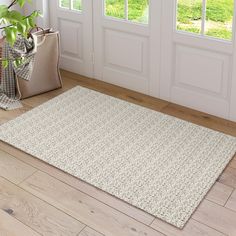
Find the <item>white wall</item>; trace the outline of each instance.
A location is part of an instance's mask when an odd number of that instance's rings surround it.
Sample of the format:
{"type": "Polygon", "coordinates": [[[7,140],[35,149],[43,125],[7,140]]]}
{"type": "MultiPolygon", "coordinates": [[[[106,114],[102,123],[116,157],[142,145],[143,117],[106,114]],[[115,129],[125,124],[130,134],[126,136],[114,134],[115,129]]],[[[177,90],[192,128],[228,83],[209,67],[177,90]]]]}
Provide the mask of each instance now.
{"type": "Polygon", "coordinates": [[[33,0],[31,4],[26,4],[24,8],[24,12],[25,14],[29,14],[35,10],[39,10],[42,13],[43,17],[39,17],[37,21],[38,26],[45,28],[49,27],[49,10],[48,1],[46,0],[33,0]]]}
{"type": "MultiPolygon", "coordinates": [[[[9,0],[0,0],[0,5],[4,4],[8,5],[13,1],[9,0]]],[[[16,9],[23,12],[24,11],[19,8],[21,7],[15,7],[15,9],[16,9]]]]}
{"type": "Polygon", "coordinates": [[[8,0],[0,0],[0,4],[2,5],[3,4],[8,4],[12,1],[8,0]]]}

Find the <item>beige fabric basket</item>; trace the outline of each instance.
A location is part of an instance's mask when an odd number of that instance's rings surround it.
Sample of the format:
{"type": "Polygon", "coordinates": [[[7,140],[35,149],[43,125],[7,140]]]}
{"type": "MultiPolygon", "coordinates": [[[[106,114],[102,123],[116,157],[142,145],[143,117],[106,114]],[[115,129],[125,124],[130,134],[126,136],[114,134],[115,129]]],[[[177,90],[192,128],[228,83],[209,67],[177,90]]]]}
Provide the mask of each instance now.
{"type": "Polygon", "coordinates": [[[59,38],[59,32],[55,32],[48,29],[49,30],[39,31],[32,34],[37,35],[38,43],[37,48],[37,52],[35,56],[35,60],[33,72],[30,81],[27,81],[23,79],[17,78],[20,96],[22,99],[43,93],[62,87],[62,82],[59,70],[60,43],[59,38]]]}

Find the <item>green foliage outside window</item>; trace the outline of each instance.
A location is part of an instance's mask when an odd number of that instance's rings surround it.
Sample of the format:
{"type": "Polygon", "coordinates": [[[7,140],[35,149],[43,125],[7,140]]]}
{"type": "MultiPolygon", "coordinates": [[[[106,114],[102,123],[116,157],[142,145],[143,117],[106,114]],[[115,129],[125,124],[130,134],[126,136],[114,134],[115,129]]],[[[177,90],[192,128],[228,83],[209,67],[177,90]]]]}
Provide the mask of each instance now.
{"type": "MultiPolygon", "coordinates": [[[[234,13],[234,0],[206,0],[205,25],[205,29],[204,34],[210,36],[222,39],[226,39],[228,40],[232,39],[232,25],[234,13]]],[[[203,0],[177,0],[177,29],[180,30],[195,33],[201,33],[202,16],[203,0]]]]}

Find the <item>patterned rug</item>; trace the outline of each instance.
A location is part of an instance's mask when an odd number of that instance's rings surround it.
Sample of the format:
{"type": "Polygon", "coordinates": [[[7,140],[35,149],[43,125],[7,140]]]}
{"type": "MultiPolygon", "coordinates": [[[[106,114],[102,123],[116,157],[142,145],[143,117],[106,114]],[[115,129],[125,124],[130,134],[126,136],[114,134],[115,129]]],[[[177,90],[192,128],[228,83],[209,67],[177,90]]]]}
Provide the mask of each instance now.
{"type": "Polygon", "coordinates": [[[5,142],[71,174],[169,223],[182,228],[236,152],[236,138],[148,109],[87,89],[78,86],[67,92],[5,124],[0,127],[0,139],[5,142]]]}

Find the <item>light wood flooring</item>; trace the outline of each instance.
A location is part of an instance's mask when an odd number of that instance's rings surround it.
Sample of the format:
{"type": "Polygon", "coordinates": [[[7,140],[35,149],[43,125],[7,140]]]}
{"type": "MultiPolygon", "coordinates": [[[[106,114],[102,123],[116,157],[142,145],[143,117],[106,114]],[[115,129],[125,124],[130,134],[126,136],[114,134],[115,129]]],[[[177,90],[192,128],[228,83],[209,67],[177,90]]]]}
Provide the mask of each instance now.
{"type": "MultiPolygon", "coordinates": [[[[178,229],[95,188],[14,148],[0,142],[0,236],[37,236],[41,235],[50,236],[54,235],[77,236],[164,236],[236,236],[236,156],[231,162],[200,205],[183,230],[178,229]]],[[[236,123],[225,120],[144,95],[132,91],[67,72],[62,70],[64,88],[27,99],[23,101],[24,107],[13,111],[0,111],[0,124],[4,123],[63,92],[77,85],[89,88],[174,116],[229,134],[236,136],[236,123]]]]}

